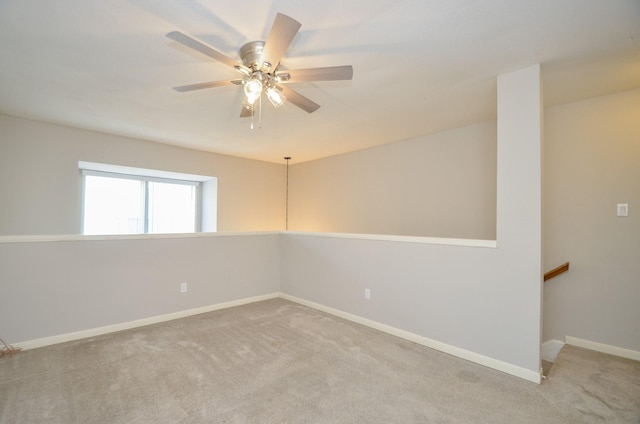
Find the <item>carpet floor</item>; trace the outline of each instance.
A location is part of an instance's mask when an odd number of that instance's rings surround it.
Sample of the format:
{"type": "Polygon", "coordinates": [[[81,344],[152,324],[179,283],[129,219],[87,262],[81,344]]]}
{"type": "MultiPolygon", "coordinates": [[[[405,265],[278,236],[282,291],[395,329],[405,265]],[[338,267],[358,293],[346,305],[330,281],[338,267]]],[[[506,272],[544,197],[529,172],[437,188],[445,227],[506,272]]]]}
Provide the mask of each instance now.
{"type": "Polygon", "coordinates": [[[0,359],[0,423],[124,423],[450,423],[640,423],[640,362],[565,345],[543,384],[538,385],[282,299],[274,299],[159,324],[33,350],[0,359]]]}

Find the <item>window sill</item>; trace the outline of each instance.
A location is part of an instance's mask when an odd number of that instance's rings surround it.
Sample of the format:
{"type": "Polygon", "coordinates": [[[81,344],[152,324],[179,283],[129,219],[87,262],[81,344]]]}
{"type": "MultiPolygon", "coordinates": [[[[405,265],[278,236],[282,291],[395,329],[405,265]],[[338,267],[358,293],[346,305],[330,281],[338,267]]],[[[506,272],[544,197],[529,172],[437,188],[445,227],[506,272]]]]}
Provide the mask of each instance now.
{"type": "Polygon", "coordinates": [[[255,232],[209,232],[187,233],[155,234],[129,234],[107,235],[80,235],[76,234],[66,235],[30,235],[8,236],[0,236],[0,243],[30,243],[49,242],[72,241],[94,241],[117,240],[132,240],[155,239],[188,238],[217,237],[263,235],[279,234],[279,231],[257,231],[255,232]]]}

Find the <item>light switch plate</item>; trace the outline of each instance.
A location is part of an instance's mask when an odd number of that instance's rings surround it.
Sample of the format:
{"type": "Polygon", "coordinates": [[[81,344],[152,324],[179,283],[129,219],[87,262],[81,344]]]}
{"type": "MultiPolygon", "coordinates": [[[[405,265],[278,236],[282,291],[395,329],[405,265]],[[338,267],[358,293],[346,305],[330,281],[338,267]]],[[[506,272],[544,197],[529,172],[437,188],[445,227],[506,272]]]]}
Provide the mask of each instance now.
{"type": "Polygon", "coordinates": [[[617,216],[620,217],[627,217],[628,215],[628,204],[624,203],[625,204],[622,203],[618,204],[617,205],[617,216]]]}

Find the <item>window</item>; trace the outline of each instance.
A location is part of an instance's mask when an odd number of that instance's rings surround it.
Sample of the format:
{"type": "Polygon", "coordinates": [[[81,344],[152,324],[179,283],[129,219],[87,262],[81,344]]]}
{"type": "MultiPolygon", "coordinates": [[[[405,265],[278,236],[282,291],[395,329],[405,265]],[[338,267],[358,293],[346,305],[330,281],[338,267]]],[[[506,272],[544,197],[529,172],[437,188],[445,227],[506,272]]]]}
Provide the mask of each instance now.
{"type": "Polygon", "coordinates": [[[215,194],[217,183],[215,178],[122,167],[100,164],[81,163],[83,182],[83,212],[82,233],[87,235],[108,234],[179,233],[187,233],[199,231],[215,231],[215,194]],[[127,171],[127,173],[111,172],[111,171],[127,171]],[[208,204],[206,208],[203,204],[203,200],[208,204]],[[208,214],[205,218],[203,210],[208,214]]]}

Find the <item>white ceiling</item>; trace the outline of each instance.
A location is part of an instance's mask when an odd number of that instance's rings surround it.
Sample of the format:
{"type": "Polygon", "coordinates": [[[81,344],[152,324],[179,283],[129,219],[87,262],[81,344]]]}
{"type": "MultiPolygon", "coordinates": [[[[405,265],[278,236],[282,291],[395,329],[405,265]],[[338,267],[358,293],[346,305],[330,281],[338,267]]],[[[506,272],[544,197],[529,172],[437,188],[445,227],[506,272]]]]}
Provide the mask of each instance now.
{"type": "Polygon", "coordinates": [[[537,63],[543,64],[545,104],[552,105],[640,87],[640,0],[285,0],[58,0],[0,0],[0,113],[283,164],[286,155],[295,163],[387,143],[496,118],[496,75],[537,63]],[[291,84],[293,88],[323,106],[311,115],[288,103],[276,111],[266,102],[262,115],[262,129],[249,129],[250,118],[239,118],[242,87],[230,86],[179,94],[170,87],[239,76],[232,68],[190,51],[165,37],[169,31],[181,31],[236,59],[238,47],[249,41],[265,38],[278,11],[303,23],[280,65],[290,69],[352,64],[354,68],[354,80],[291,84]]]}

